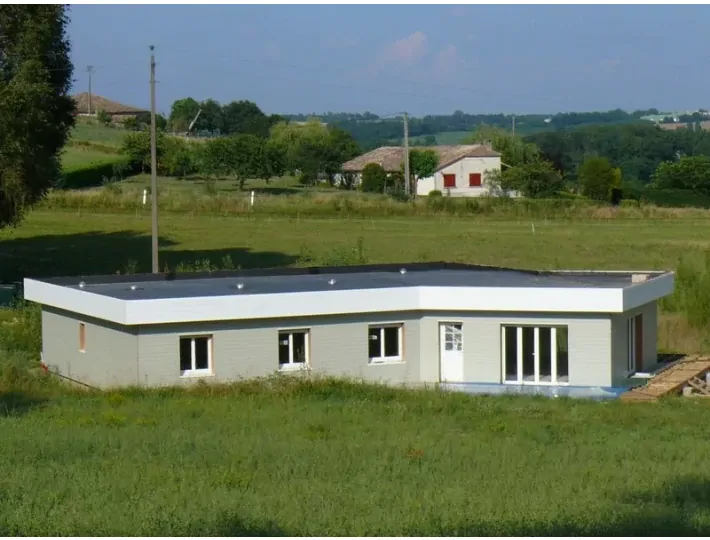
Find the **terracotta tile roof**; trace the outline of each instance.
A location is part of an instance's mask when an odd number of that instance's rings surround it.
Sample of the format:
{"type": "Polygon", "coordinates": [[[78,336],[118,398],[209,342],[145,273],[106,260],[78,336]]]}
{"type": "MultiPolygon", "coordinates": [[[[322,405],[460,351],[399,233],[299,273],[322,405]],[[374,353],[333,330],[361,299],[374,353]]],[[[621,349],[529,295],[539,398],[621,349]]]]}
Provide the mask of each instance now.
{"type": "MultiPolygon", "coordinates": [[[[365,166],[370,163],[378,163],[388,172],[399,171],[403,160],[403,147],[395,146],[388,146],[378,148],[361,156],[355,158],[342,165],[343,171],[354,172],[362,171],[365,166]]],[[[439,170],[466,157],[500,157],[499,153],[484,145],[478,144],[470,145],[445,145],[426,147],[411,147],[410,150],[434,150],[440,155],[439,170]]]]}
{"type": "MultiPolygon", "coordinates": [[[[109,114],[136,114],[148,111],[118,103],[92,93],[91,100],[91,112],[94,113],[99,110],[102,110],[109,114]]],[[[72,96],[77,105],[76,109],[79,114],[88,114],[88,92],[83,92],[72,96]]]]}

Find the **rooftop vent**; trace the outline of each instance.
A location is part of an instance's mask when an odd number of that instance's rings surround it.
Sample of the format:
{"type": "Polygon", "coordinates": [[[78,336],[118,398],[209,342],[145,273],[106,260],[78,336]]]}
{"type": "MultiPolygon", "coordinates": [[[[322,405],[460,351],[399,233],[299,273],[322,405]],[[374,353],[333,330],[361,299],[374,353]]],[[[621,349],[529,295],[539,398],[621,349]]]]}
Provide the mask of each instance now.
{"type": "Polygon", "coordinates": [[[648,274],[632,274],[632,283],[641,283],[647,281],[649,277],[648,274]]]}
{"type": "Polygon", "coordinates": [[[244,287],[244,283],[240,282],[238,283],[237,283],[236,287],[238,288],[236,289],[242,290],[244,287]]]}
{"type": "Polygon", "coordinates": [[[406,268],[400,268],[399,273],[402,274],[406,274],[407,272],[406,268]]]}
{"type": "Polygon", "coordinates": [[[86,282],[82,281],[81,282],[80,281],[78,285],[80,289],[85,287],[85,283],[86,282]]]}
{"type": "Polygon", "coordinates": [[[129,288],[129,290],[134,291],[138,290],[142,290],[142,288],[137,286],[138,285],[130,285],[129,288]]]}
{"type": "Polygon", "coordinates": [[[332,286],[333,285],[335,285],[336,281],[334,278],[332,278],[328,280],[328,284],[332,286]]]}

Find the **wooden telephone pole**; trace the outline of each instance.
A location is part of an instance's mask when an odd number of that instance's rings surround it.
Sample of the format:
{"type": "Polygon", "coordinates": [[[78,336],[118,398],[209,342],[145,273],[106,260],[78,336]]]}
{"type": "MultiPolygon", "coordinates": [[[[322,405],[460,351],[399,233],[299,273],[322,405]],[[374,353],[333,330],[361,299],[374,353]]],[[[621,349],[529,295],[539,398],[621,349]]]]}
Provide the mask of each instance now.
{"type": "Polygon", "coordinates": [[[88,114],[91,115],[92,105],[92,77],[94,70],[93,66],[89,65],[88,67],[87,65],[88,81],[88,114]]]}
{"type": "Polygon", "coordinates": [[[156,135],[156,115],[155,82],[155,65],[154,46],[151,45],[150,72],[150,89],[151,111],[151,187],[152,233],[152,273],[159,273],[158,244],[158,207],[157,184],[157,158],[156,135]]]}
{"type": "Polygon", "coordinates": [[[410,164],[409,161],[409,139],[408,120],[408,116],[406,112],[403,113],[404,133],[404,174],[405,180],[404,184],[405,194],[408,199],[411,193],[410,164]]]}

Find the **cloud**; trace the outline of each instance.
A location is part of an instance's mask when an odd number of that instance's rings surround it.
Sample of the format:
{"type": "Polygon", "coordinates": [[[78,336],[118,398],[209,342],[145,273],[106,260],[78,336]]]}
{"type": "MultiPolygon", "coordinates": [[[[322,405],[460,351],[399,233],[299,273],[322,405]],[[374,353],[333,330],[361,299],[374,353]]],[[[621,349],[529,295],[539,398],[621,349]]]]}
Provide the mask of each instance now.
{"type": "Polygon", "coordinates": [[[420,31],[416,31],[408,36],[387,45],[380,50],[376,56],[373,67],[373,71],[378,72],[388,68],[395,68],[410,67],[415,64],[425,55],[427,51],[428,39],[425,33],[420,31]]]}

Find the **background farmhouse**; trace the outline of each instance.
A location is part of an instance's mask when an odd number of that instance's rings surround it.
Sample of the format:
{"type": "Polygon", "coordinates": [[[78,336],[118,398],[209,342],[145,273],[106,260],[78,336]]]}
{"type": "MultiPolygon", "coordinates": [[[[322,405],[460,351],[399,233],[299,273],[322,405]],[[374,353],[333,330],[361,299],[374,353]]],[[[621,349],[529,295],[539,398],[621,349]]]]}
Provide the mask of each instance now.
{"type": "MultiPolygon", "coordinates": [[[[415,147],[411,150],[433,150],[439,155],[439,166],[432,177],[417,179],[417,195],[427,195],[435,189],[453,197],[477,197],[496,193],[485,179],[490,173],[501,170],[501,154],[486,145],[474,144],[472,145],[443,145],[428,147],[415,147]]],[[[379,164],[389,173],[401,173],[405,150],[399,146],[386,146],[374,150],[344,163],[342,167],[343,172],[355,174],[355,185],[361,184],[361,175],[365,166],[371,163],[379,164]]]]}

